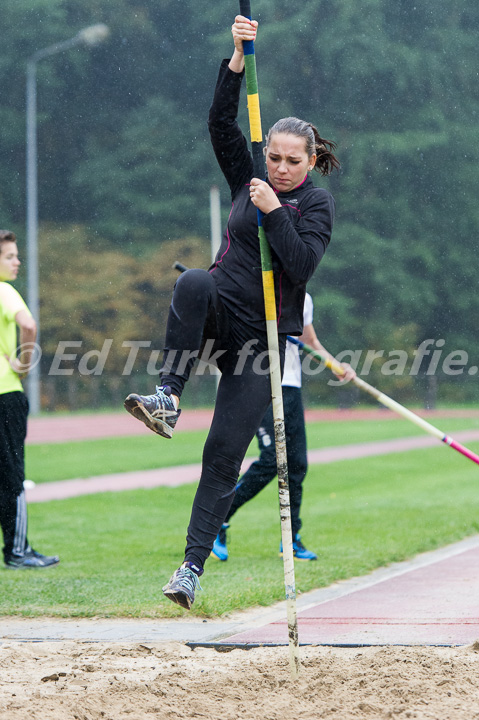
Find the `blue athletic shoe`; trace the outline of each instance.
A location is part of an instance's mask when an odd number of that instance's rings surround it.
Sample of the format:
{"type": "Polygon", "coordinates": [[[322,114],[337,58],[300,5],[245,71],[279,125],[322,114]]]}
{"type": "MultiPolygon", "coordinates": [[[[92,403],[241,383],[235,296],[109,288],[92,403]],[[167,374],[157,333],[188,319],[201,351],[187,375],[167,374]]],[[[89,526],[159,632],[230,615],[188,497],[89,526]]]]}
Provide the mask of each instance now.
{"type": "Polygon", "coordinates": [[[171,396],[171,389],[167,386],[157,386],[155,394],[147,396],[142,396],[135,393],[129,394],[124,403],[125,409],[137,419],[143,422],[152,431],[166,438],[171,438],[177,421],[182,410],[176,410],[174,402],[171,396]]]}
{"type": "MultiPolygon", "coordinates": [[[[293,554],[295,559],[305,561],[313,561],[317,560],[317,556],[314,552],[307,550],[301,541],[300,535],[296,533],[293,543],[293,554]]],[[[281,541],[279,554],[282,558],[283,552],[282,542],[281,541]]]]}
{"type": "Polygon", "coordinates": [[[228,560],[228,553],[226,537],[226,533],[227,527],[228,529],[230,524],[224,523],[221,528],[214,543],[211,555],[221,561],[225,561],[228,560]]]}

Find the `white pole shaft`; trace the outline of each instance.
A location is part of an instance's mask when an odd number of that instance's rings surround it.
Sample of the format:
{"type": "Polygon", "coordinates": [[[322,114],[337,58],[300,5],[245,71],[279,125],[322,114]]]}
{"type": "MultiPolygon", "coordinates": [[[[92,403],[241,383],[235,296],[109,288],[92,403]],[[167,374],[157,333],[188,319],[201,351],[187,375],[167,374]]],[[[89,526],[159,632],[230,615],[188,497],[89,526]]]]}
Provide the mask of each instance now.
{"type": "Polygon", "coordinates": [[[283,402],[277,324],[274,319],[266,322],[270,362],[270,371],[277,465],[278,485],[283,555],[284,575],[289,647],[290,651],[290,669],[293,680],[298,678],[300,665],[294,563],[290,500],[283,402]]]}
{"type": "MultiPolygon", "coordinates": [[[[359,388],[367,392],[385,406],[406,418],[432,435],[441,440],[444,438],[444,433],[417,415],[375,388],[357,376],[351,381],[359,388]]],[[[302,343],[296,342],[296,344],[304,346],[306,351],[316,356],[325,363],[325,365],[338,375],[343,375],[344,372],[340,364],[334,359],[324,358],[317,352],[302,343]]]]}
{"type": "Polygon", "coordinates": [[[409,410],[372,386],[361,379],[357,377],[352,380],[356,386],[364,390],[377,399],[380,403],[409,420],[427,432],[442,441],[444,437],[444,433],[413,412],[409,410]]]}
{"type": "MultiPolygon", "coordinates": [[[[479,455],[459,443],[439,429],[432,425],[416,414],[395,401],[391,398],[359,378],[355,377],[352,381],[356,386],[366,391],[385,406],[412,422],[427,432],[474,462],[479,465],[479,455]]],[[[318,352],[301,341],[296,338],[288,337],[289,341],[304,349],[315,358],[321,361],[337,375],[344,375],[344,372],[340,364],[333,358],[328,358],[324,357],[318,352]]]]}

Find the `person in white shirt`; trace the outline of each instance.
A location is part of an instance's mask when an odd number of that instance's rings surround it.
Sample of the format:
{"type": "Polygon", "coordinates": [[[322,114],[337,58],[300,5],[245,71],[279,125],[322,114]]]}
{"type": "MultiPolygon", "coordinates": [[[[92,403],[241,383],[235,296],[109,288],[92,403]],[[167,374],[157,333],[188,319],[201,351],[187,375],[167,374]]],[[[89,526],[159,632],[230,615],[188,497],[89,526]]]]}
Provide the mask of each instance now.
{"type": "MultiPolygon", "coordinates": [[[[287,341],[285,364],[282,382],[289,485],[294,557],[299,560],[309,561],[317,559],[317,555],[305,547],[301,540],[300,531],[302,524],[300,516],[303,483],[308,467],[305,423],[301,387],[301,361],[298,346],[287,341]]],[[[259,460],[253,462],[237,483],[234,500],[213,546],[212,556],[225,562],[228,558],[227,539],[226,535],[230,520],[239,508],[255,496],[277,476],[277,470],[272,405],[270,405],[256,434],[260,452],[259,460]]],[[[313,300],[307,292],[304,307],[304,326],[301,340],[324,356],[333,358],[319,341],[313,326],[313,300]]],[[[341,379],[350,380],[355,376],[355,371],[347,364],[341,364],[345,374],[341,379]]]]}

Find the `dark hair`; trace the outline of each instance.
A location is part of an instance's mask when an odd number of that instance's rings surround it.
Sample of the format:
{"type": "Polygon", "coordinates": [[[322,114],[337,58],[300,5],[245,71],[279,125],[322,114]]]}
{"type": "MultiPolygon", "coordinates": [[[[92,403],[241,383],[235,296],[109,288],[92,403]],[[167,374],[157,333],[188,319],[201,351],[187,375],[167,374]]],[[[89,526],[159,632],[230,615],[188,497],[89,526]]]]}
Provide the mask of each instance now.
{"type": "Polygon", "coordinates": [[[1,253],[3,246],[6,242],[12,242],[16,243],[16,237],[14,233],[10,231],[6,230],[0,230],[0,253],[1,253]]]}
{"type": "Polygon", "coordinates": [[[272,136],[279,133],[291,134],[305,139],[306,151],[309,157],[316,153],[316,161],[314,169],[324,176],[329,175],[334,169],[339,170],[341,164],[332,151],[336,149],[336,144],[321,137],[316,127],[311,124],[299,119],[295,117],[287,117],[276,122],[268,132],[266,140],[266,147],[268,146],[272,136]]]}

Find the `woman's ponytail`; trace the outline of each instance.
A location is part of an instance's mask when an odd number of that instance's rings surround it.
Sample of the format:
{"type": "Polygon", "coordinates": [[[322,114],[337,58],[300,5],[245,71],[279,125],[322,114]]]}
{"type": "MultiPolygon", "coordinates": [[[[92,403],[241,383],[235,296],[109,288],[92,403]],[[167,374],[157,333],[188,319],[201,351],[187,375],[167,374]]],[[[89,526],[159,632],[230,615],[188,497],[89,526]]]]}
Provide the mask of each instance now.
{"type": "Polygon", "coordinates": [[[336,143],[327,140],[321,137],[316,127],[309,123],[314,135],[316,156],[315,170],[324,176],[330,175],[335,168],[338,172],[340,168],[340,162],[332,151],[336,149],[336,143]]]}

